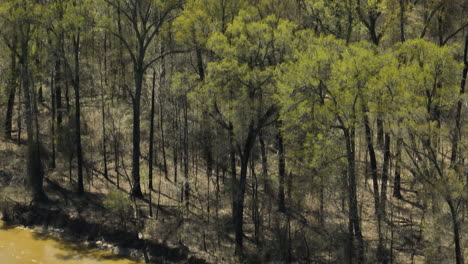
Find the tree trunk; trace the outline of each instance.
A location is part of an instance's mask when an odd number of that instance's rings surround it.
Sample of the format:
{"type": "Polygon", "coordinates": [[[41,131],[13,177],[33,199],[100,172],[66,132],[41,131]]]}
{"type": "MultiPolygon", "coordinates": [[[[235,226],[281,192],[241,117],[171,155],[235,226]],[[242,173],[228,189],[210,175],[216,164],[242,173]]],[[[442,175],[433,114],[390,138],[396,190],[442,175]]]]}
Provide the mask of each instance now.
{"type": "Polygon", "coordinates": [[[27,144],[28,142],[27,151],[28,152],[27,159],[27,167],[29,188],[31,188],[33,197],[33,202],[37,202],[46,199],[45,195],[43,191],[43,170],[40,158],[38,139],[35,139],[34,126],[34,115],[32,98],[33,98],[32,94],[30,90],[30,85],[29,81],[30,77],[29,68],[29,41],[30,25],[23,25],[21,43],[21,54],[20,58],[21,68],[21,78],[22,82],[25,107],[25,113],[27,133],[27,144]]]}
{"type": "Polygon", "coordinates": [[[251,159],[250,165],[252,184],[251,183],[252,189],[252,206],[251,204],[252,212],[252,221],[254,225],[254,240],[256,245],[259,246],[260,244],[260,217],[258,195],[258,183],[257,176],[255,172],[255,163],[253,159],[251,159]]]}
{"type": "Polygon", "coordinates": [[[80,67],[79,62],[80,40],[80,32],[74,38],[73,42],[74,44],[74,63],[75,63],[74,67],[75,73],[74,83],[73,81],[75,96],[75,133],[77,160],[77,171],[78,175],[77,190],[78,194],[80,195],[84,193],[83,175],[83,160],[81,138],[81,118],[80,107],[81,109],[80,100],[80,67]]]}
{"type": "Polygon", "coordinates": [[[456,125],[454,134],[453,138],[451,158],[451,163],[454,164],[457,162],[458,154],[458,148],[459,142],[461,138],[462,120],[462,116],[463,96],[465,92],[465,88],[468,74],[468,32],[465,36],[464,53],[463,58],[464,66],[462,74],[462,78],[460,86],[460,98],[457,105],[455,120],[456,125]]]}
{"type": "Polygon", "coordinates": [[[152,189],[153,191],[153,155],[154,149],[153,151],[154,145],[154,126],[155,104],[155,90],[156,72],[154,69],[153,72],[152,85],[151,102],[150,123],[150,130],[149,147],[148,156],[149,154],[148,163],[149,185],[150,193],[152,189]]]}
{"type": "MultiPolygon", "coordinates": [[[[371,172],[373,183],[373,189],[374,203],[375,213],[378,218],[378,225],[380,225],[379,208],[380,200],[378,179],[377,162],[376,157],[375,150],[372,138],[372,133],[369,120],[367,113],[367,108],[363,103],[362,107],[364,112],[363,116],[364,120],[365,132],[366,142],[369,155],[370,162],[371,172]]],[[[379,238],[380,236],[380,229],[379,227],[379,238]]]]}
{"type": "Polygon", "coordinates": [[[141,60],[141,64],[135,66],[135,92],[133,100],[133,137],[132,144],[133,142],[132,165],[132,172],[133,184],[131,194],[134,198],[144,198],[141,191],[140,180],[140,120],[141,90],[142,90],[144,71],[143,73],[142,58],[141,60]]]}
{"type": "Polygon", "coordinates": [[[175,110],[174,111],[175,115],[173,121],[173,141],[174,139],[173,146],[173,157],[174,175],[174,183],[177,183],[178,169],[178,135],[179,131],[178,120],[178,108],[176,100],[174,98],[174,106],[175,110]]]}
{"type": "Polygon", "coordinates": [[[393,192],[393,196],[399,199],[403,198],[402,197],[401,192],[401,168],[402,156],[401,158],[402,152],[402,139],[398,137],[397,142],[396,156],[395,167],[394,188],[393,192]]]}
{"type": "MultiPolygon", "coordinates": [[[[160,129],[161,137],[161,144],[163,160],[163,167],[164,171],[165,179],[169,181],[168,170],[167,166],[166,153],[165,141],[164,126],[164,117],[163,113],[164,109],[164,105],[163,91],[162,91],[164,83],[165,75],[165,65],[164,58],[162,58],[162,66],[161,75],[159,81],[159,112],[160,129]]],[[[163,52],[162,50],[161,53],[163,52]]]]}
{"type": "Polygon", "coordinates": [[[357,263],[364,263],[364,249],[362,233],[361,233],[358,207],[357,196],[356,171],[355,164],[355,134],[354,129],[348,128],[344,130],[346,140],[346,144],[348,167],[348,188],[349,210],[349,222],[348,227],[349,237],[348,246],[350,251],[349,260],[348,264],[353,262],[353,255],[356,254],[357,263]],[[354,245],[354,238],[358,239],[357,240],[357,250],[355,250],[354,245]]]}
{"type": "Polygon", "coordinates": [[[285,194],[284,190],[285,182],[285,154],[284,149],[283,138],[281,130],[282,125],[282,121],[278,120],[277,123],[277,130],[278,158],[278,167],[279,179],[278,200],[278,207],[280,211],[284,211],[285,209],[285,194]]]}
{"type": "MultiPolygon", "coordinates": [[[[217,159],[216,164],[216,205],[215,209],[216,223],[219,223],[219,207],[220,201],[219,203],[220,198],[220,194],[219,171],[219,162],[217,159]]],[[[220,237],[220,232],[219,228],[216,228],[217,235],[217,239],[218,249],[220,246],[220,242],[221,244],[220,237]]]]}
{"type": "Polygon", "coordinates": [[[235,210],[234,214],[235,224],[235,254],[243,259],[243,215],[245,194],[247,173],[249,160],[252,148],[253,148],[257,132],[254,128],[253,121],[249,126],[249,132],[244,145],[243,150],[240,154],[241,160],[241,164],[240,177],[238,187],[232,189],[235,191],[234,196],[235,210]]]}
{"type": "Polygon", "coordinates": [[[55,132],[55,127],[56,119],[55,121],[56,112],[56,108],[55,97],[54,88],[53,77],[52,75],[50,80],[51,104],[51,137],[52,151],[52,155],[51,168],[55,169],[56,165],[56,159],[55,132]]]}
{"type": "MultiPolygon", "coordinates": [[[[117,179],[116,180],[117,188],[120,188],[120,180],[119,163],[119,144],[117,134],[118,133],[115,128],[115,125],[114,127],[114,164],[114,168],[117,179]]],[[[114,123],[113,124],[114,126],[114,123]]]]}
{"type": "Polygon", "coordinates": [[[382,217],[386,216],[386,209],[387,189],[387,184],[389,176],[390,154],[390,144],[391,140],[390,139],[390,135],[387,133],[385,133],[384,154],[383,166],[382,170],[381,189],[380,208],[382,217]]]}
{"type": "Polygon", "coordinates": [[[240,256],[238,257],[243,257],[243,217],[244,203],[245,187],[248,165],[248,154],[245,150],[241,158],[241,167],[239,185],[236,189],[235,198],[235,214],[234,218],[236,219],[235,224],[235,255],[240,256]]]}
{"type": "MultiPolygon", "coordinates": [[[[109,179],[108,175],[107,156],[107,149],[106,130],[106,125],[105,118],[106,120],[105,111],[105,98],[104,93],[105,95],[105,90],[103,85],[102,74],[101,75],[101,102],[102,122],[102,133],[103,149],[104,175],[105,179],[109,179]]],[[[106,64],[105,62],[104,65],[106,64]]]]}
{"type": "Polygon", "coordinates": [[[62,103],[61,96],[62,98],[61,91],[62,91],[61,86],[63,84],[62,79],[62,72],[61,59],[57,56],[55,63],[55,71],[54,69],[55,75],[54,79],[55,89],[55,101],[57,114],[56,112],[57,124],[58,128],[62,123],[62,115],[63,111],[62,107],[62,103]]]}
{"type": "Polygon", "coordinates": [[[189,128],[188,127],[188,104],[186,95],[185,94],[184,103],[184,135],[183,139],[184,143],[184,172],[185,182],[184,186],[185,200],[185,205],[187,210],[189,210],[190,189],[189,178],[189,149],[188,132],[189,128]]]}
{"type": "Polygon", "coordinates": [[[456,264],[464,264],[464,259],[461,246],[460,235],[460,229],[458,217],[458,208],[455,208],[455,207],[452,200],[448,198],[447,202],[449,206],[451,214],[453,229],[453,237],[455,245],[455,250],[456,264]]]}
{"type": "Polygon", "coordinates": [[[163,106],[163,100],[161,94],[162,85],[159,88],[160,93],[159,98],[159,103],[160,123],[161,143],[161,144],[163,160],[163,168],[166,181],[167,180],[169,180],[167,164],[166,153],[165,140],[164,125],[163,106]]]}
{"type": "Polygon", "coordinates": [[[18,94],[18,102],[17,113],[18,111],[17,120],[17,131],[18,129],[17,138],[17,142],[18,146],[21,142],[22,128],[22,94],[20,91],[18,94]]]}
{"type": "Polygon", "coordinates": [[[401,42],[405,42],[405,18],[406,0],[399,0],[400,10],[400,40],[401,42]]]}
{"type": "Polygon", "coordinates": [[[382,228],[382,220],[385,219],[386,214],[387,184],[389,175],[390,153],[390,135],[387,133],[385,133],[384,142],[385,140],[384,147],[384,156],[382,172],[381,185],[381,192],[379,209],[378,214],[378,218],[379,224],[378,222],[379,234],[379,243],[377,251],[377,258],[380,263],[388,263],[390,257],[385,247],[382,228]]]}
{"type": "Polygon", "coordinates": [[[268,174],[268,164],[266,148],[262,131],[260,131],[259,134],[259,139],[261,155],[262,165],[262,176],[264,187],[264,189],[265,193],[270,194],[272,193],[268,174]]]}
{"type": "Polygon", "coordinates": [[[233,126],[231,122],[229,125],[229,135],[230,157],[231,177],[232,199],[232,210],[233,222],[234,226],[236,225],[236,221],[237,221],[236,217],[236,213],[237,207],[236,200],[238,189],[237,191],[238,187],[236,168],[236,158],[234,142],[234,137],[233,126]]]}
{"type": "MultiPolygon", "coordinates": [[[[13,118],[13,113],[17,82],[18,76],[18,72],[16,60],[16,55],[14,51],[11,51],[10,74],[8,82],[9,89],[7,105],[6,114],[5,120],[4,131],[5,138],[10,139],[11,139],[12,128],[13,118]]],[[[16,51],[16,48],[13,49],[16,51]]]]}

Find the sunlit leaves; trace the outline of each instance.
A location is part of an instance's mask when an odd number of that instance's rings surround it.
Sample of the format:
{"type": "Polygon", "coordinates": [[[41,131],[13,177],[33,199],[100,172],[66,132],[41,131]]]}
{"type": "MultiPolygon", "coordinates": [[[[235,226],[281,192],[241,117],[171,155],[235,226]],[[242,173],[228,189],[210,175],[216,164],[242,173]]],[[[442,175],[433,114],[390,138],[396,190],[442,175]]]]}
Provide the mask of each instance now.
{"type": "Polygon", "coordinates": [[[220,114],[227,120],[234,122],[236,135],[242,136],[252,120],[255,124],[271,104],[276,104],[273,96],[276,92],[276,79],[280,65],[291,59],[293,54],[291,47],[295,25],[290,22],[272,15],[261,18],[255,8],[248,8],[240,11],[231,24],[226,28],[226,33],[218,32],[213,33],[208,40],[207,46],[219,59],[208,64],[208,79],[204,87],[208,96],[212,97],[220,114]]]}

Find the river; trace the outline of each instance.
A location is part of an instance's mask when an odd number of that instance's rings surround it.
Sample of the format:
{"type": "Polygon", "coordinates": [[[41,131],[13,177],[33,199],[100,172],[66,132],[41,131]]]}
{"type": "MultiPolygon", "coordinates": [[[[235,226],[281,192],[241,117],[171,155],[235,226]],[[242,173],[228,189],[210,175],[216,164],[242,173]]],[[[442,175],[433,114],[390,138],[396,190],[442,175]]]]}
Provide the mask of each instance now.
{"type": "Polygon", "coordinates": [[[98,249],[93,249],[77,243],[71,243],[52,238],[46,235],[39,234],[25,228],[8,226],[4,222],[0,221],[0,263],[5,264],[27,264],[31,263],[38,264],[95,264],[141,264],[141,262],[137,262],[126,259],[98,249]]]}

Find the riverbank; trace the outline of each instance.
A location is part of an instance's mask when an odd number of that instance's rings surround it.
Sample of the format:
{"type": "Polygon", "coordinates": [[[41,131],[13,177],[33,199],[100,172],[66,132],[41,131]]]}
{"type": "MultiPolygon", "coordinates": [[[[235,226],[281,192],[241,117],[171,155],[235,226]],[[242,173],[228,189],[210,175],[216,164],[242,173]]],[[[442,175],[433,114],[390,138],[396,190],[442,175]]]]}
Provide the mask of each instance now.
{"type": "Polygon", "coordinates": [[[55,235],[51,234],[51,230],[44,231],[42,228],[32,230],[21,226],[10,225],[0,220],[0,263],[15,264],[33,263],[54,264],[80,264],[84,263],[89,264],[143,264],[144,262],[138,261],[134,261],[94,247],[90,247],[83,243],[69,242],[59,238],[55,235]]]}
{"type": "Polygon", "coordinates": [[[81,198],[68,193],[67,199],[56,199],[60,193],[67,193],[59,185],[52,181],[48,180],[45,186],[50,199],[48,202],[39,204],[28,204],[23,188],[5,187],[1,188],[0,211],[1,219],[9,225],[21,225],[29,228],[39,233],[69,242],[80,243],[90,248],[98,248],[113,254],[137,261],[143,261],[147,263],[207,263],[192,256],[186,247],[174,247],[146,238],[149,229],[145,229],[145,220],[126,221],[125,225],[121,224],[104,209],[95,195],[87,194],[81,198]],[[86,210],[76,212],[74,209],[83,207],[86,206],[86,210]]]}

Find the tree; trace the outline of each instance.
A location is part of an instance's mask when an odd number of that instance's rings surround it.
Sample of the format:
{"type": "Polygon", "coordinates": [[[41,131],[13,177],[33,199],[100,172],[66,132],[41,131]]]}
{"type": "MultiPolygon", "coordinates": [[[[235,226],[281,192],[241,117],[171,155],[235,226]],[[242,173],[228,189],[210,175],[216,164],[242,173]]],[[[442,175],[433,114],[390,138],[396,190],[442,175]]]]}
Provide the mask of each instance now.
{"type": "Polygon", "coordinates": [[[308,28],[313,29],[318,33],[324,33],[328,35],[332,35],[338,38],[346,40],[346,42],[351,42],[354,28],[356,23],[356,16],[354,8],[353,8],[355,4],[353,0],[339,1],[328,1],[306,0],[302,2],[302,9],[305,17],[304,26],[308,28]]]}
{"type": "Polygon", "coordinates": [[[15,98],[18,88],[19,70],[17,64],[18,59],[17,58],[17,49],[18,43],[16,33],[13,32],[13,36],[10,41],[4,36],[5,41],[10,50],[10,68],[8,76],[8,97],[6,113],[5,117],[4,130],[4,135],[6,139],[11,139],[12,128],[13,118],[13,111],[15,98]]]}
{"type": "MultiPolygon", "coordinates": [[[[346,46],[344,42],[331,37],[317,38],[309,31],[304,31],[301,35],[295,55],[295,62],[286,66],[279,95],[283,104],[283,119],[292,125],[304,130],[306,136],[302,155],[306,154],[311,155],[308,165],[318,171],[321,167],[321,157],[346,157],[346,183],[348,203],[348,261],[353,263],[354,255],[358,263],[364,262],[364,247],[357,200],[358,168],[356,134],[361,118],[364,124],[367,111],[365,103],[370,95],[370,86],[372,78],[379,72],[384,62],[369,43],[359,43],[346,46]],[[331,132],[337,129],[341,132],[340,136],[346,153],[332,154],[324,154],[317,151],[327,144],[326,135],[332,140],[336,136],[336,132],[331,132]],[[312,123],[307,125],[303,124],[305,120],[312,123]],[[357,241],[356,249],[353,242],[357,241]]],[[[379,237],[382,241],[382,233],[380,227],[382,218],[380,211],[381,206],[378,194],[380,190],[375,183],[374,188],[375,208],[378,219],[379,237]]],[[[385,195],[385,186],[382,182],[382,191],[385,195]]],[[[328,151],[335,149],[330,147],[328,151]]],[[[377,183],[377,177],[373,181],[377,183]]]]}
{"type": "Polygon", "coordinates": [[[233,216],[236,238],[236,255],[243,256],[243,217],[245,190],[248,166],[252,148],[261,129],[269,123],[277,111],[277,106],[271,95],[275,88],[275,68],[288,58],[289,44],[292,38],[292,31],[294,24],[271,15],[262,19],[254,8],[250,8],[240,11],[238,15],[228,27],[225,34],[216,32],[210,37],[208,46],[220,59],[208,65],[207,85],[203,87],[204,98],[210,97],[211,114],[219,124],[231,133],[232,144],[239,156],[241,165],[239,179],[233,176],[233,216]]]}
{"type": "MultiPolygon", "coordinates": [[[[37,29],[41,11],[41,5],[37,3],[28,1],[6,1],[0,7],[0,11],[3,21],[6,26],[15,28],[18,35],[19,47],[17,54],[21,69],[20,77],[23,90],[25,114],[27,130],[27,164],[28,184],[32,191],[32,202],[38,202],[46,200],[47,198],[43,190],[43,171],[41,159],[41,152],[39,134],[39,126],[36,116],[35,92],[31,89],[30,56],[32,42],[31,40],[37,29]]],[[[13,47],[11,43],[7,45],[13,47]]]]}
{"type": "Polygon", "coordinates": [[[398,48],[396,55],[399,61],[402,80],[398,96],[403,109],[396,114],[402,120],[399,126],[408,136],[402,144],[409,159],[407,166],[424,186],[426,191],[444,199],[451,215],[455,257],[457,264],[464,264],[460,233],[460,210],[464,200],[463,193],[467,183],[462,180],[459,170],[454,169],[453,164],[448,166],[451,158],[443,152],[443,145],[451,142],[451,136],[448,129],[451,125],[453,115],[449,114],[457,105],[459,98],[458,76],[454,74],[459,72],[460,66],[455,59],[455,51],[451,46],[439,47],[434,44],[421,40],[407,41],[398,48]]]}
{"type": "MultiPolygon", "coordinates": [[[[80,195],[84,193],[83,172],[83,155],[81,133],[81,124],[80,79],[81,75],[80,58],[80,54],[82,53],[81,44],[83,36],[82,32],[91,31],[94,21],[92,5],[94,4],[93,0],[81,0],[79,1],[65,1],[57,3],[53,3],[49,6],[49,10],[51,17],[56,18],[49,21],[48,28],[54,35],[58,43],[58,50],[55,51],[58,58],[55,58],[56,63],[63,63],[65,76],[72,85],[74,92],[75,105],[74,118],[74,139],[77,161],[77,191],[80,195]],[[67,49],[68,46],[66,42],[70,38],[71,50],[67,49]]],[[[60,94],[60,77],[57,77],[61,70],[59,65],[56,69],[55,83],[56,87],[55,92],[60,94]]],[[[61,101],[61,96],[56,94],[55,102],[59,109],[59,101],[61,101]]],[[[58,120],[58,125],[62,122],[58,120]]]]}
{"type": "Polygon", "coordinates": [[[143,197],[140,184],[140,127],[141,99],[144,77],[145,73],[150,66],[161,57],[148,59],[148,49],[160,31],[164,23],[171,18],[171,14],[173,10],[180,6],[180,1],[175,0],[162,2],[153,0],[106,0],[107,3],[114,8],[117,13],[128,23],[126,28],[117,32],[111,29],[111,33],[117,37],[123,44],[131,59],[133,66],[134,91],[128,91],[132,98],[133,121],[132,134],[133,138],[132,171],[133,184],[131,193],[133,197],[141,198],[143,197]]]}

